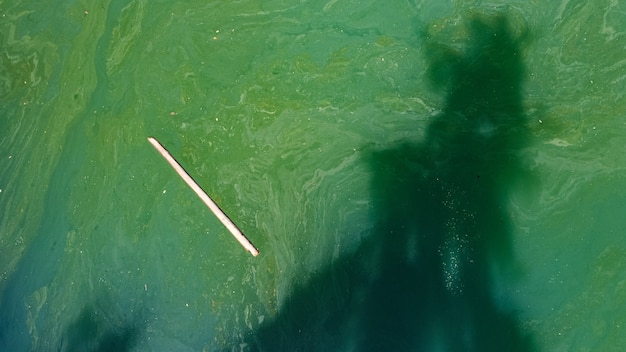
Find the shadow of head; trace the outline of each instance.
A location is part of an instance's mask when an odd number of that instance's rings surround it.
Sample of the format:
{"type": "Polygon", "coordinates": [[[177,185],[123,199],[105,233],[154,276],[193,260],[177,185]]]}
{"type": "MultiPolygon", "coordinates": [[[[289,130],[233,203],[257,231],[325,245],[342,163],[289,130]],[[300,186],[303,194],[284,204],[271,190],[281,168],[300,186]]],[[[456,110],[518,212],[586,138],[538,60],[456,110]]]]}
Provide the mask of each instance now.
{"type": "MultiPolygon", "coordinates": [[[[445,149],[467,149],[467,143],[474,147],[484,144],[482,152],[496,151],[485,149],[491,147],[499,147],[498,152],[517,149],[526,143],[526,123],[523,112],[521,92],[524,72],[522,57],[522,46],[528,34],[523,23],[512,24],[507,16],[500,14],[492,15],[474,14],[466,20],[465,26],[450,26],[458,28],[455,33],[445,33],[441,30],[437,32],[430,27],[423,35],[426,46],[426,54],[429,64],[428,76],[435,87],[444,89],[445,100],[442,113],[437,116],[429,127],[430,143],[446,142],[445,149]]],[[[463,155],[472,154],[474,161],[481,154],[459,153],[463,155]]],[[[481,150],[469,150],[473,152],[481,150]]]]}

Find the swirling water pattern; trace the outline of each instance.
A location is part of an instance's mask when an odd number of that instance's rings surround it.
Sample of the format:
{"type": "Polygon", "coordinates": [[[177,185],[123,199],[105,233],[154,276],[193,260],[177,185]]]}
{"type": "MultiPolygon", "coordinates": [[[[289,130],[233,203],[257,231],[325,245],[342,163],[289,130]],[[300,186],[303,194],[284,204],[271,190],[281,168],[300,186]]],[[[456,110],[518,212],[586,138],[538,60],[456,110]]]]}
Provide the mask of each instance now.
{"type": "MultiPolygon", "coordinates": [[[[422,143],[431,123],[446,107],[445,83],[432,85],[429,68],[429,38],[452,52],[462,52],[467,38],[467,18],[476,13],[505,14],[517,35],[527,37],[520,51],[525,69],[521,95],[530,138],[519,154],[529,169],[508,197],[505,212],[510,218],[514,270],[494,271],[492,293],[501,309],[514,311],[521,330],[533,337],[537,350],[578,350],[621,351],[626,344],[623,332],[626,301],[626,242],[623,236],[624,222],[626,77],[624,3],[617,1],[411,1],[272,1],[176,2],[133,0],[58,2],[18,1],[0,2],[0,350],[94,350],[112,343],[124,350],[235,350],[253,348],[251,336],[280,317],[298,291],[344,258],[356,257],[378,224],[369,158],[372,151],[393,148],[399,143],[422,143]],[[150,147],[145,137],[157,136],[261,250],[258,259],[247,255],[150,147]]],[[[450,289],[459,289],[458,262],[472,256],[462,237],[449,239],[441,256],[450,289]]],[[[324,285],[341,290],[343,281],[340,270],[324,285]]],[[[325,335],[319,334],[317,350],[324,350],[325,335]]],[[[450,229],[464,223],[451,218],[450,229]]],[[[493,126],[486,124],[480,130],[487,135],[493,126]]]]}

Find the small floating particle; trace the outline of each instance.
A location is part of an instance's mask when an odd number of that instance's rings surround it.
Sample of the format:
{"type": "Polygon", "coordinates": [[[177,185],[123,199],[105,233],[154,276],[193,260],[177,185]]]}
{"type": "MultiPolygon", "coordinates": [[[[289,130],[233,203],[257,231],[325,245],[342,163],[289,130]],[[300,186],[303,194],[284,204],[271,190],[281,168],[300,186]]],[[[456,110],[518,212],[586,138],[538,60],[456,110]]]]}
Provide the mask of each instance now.
{"type": "Polygon", "coordinates": [[[171,111],[170,114],[171,116],[175,116],[177,113],[175,111],[171,111]]]}
{"type": "Polygon", "coordinates": [[[218,37],[217,36],[213,36],[212,40],[213,39],[214,40],[218,40],[218,37]]]}

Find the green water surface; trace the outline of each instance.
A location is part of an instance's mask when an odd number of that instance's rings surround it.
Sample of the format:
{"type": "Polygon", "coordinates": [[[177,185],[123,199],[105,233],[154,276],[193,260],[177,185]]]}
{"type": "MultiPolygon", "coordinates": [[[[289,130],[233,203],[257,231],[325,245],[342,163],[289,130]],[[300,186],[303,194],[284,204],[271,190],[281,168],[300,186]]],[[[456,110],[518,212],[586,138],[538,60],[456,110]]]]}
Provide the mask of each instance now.
{"type": "Polygon", "coordinates": [[[0,351],[624,351],[626,343],[626,4],[616,0],[511,1],[415,0],[180,1],[112,0],[84,1],[0,0],[0,351]],[[237,242],[149,144],[147,136],[158,138],[258,247],[261,255],[252,258],[237,242]]]}

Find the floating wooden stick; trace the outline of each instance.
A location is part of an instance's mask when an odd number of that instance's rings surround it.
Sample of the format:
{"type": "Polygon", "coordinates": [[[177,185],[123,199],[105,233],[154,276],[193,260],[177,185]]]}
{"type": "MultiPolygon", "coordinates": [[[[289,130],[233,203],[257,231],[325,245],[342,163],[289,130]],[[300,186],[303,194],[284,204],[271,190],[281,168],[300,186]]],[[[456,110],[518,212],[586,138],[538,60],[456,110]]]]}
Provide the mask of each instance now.
{"type": "Polygon", "coordinates": [[[154,137],[148,137],[148,140],[154,147],[168,162],[175,170],[178,174],[206,205],[239,242],[242,246],[254,256],[257,256],[259,253],[257,249],[246,237],[242,232],[197,183],[193,179],[174,158],[154,137]]]}

